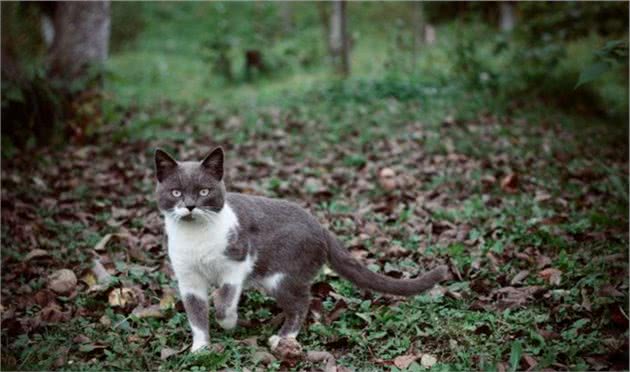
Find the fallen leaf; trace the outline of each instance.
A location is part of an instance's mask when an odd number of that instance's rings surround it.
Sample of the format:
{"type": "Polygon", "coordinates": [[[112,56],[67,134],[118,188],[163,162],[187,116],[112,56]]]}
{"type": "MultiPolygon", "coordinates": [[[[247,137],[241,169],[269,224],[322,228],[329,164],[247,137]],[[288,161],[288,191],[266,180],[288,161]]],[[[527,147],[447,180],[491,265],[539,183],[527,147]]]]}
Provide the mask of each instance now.
{"type": "Polygon", "coordinates": [[[69,310],[64,312],[58,304],[54,303],[50,303],[50,304],[41,310],[38,315],[39,319],[44,322],[49,323],[56,323],[63,322],[67,321],[71,319],[71,311],[69,310]]]}
{"type": "Polygon", "coordinates": [[[156,304],[148,307],[143,307],[139,304],[131,313],[139,318],[160,318],[164,317],[164,315],[160,309],[160,305],[156,304]]]}
{"type": "Polygon", "coordinates": [[[543,191],[537,191],[534,200],[537,202],[543,202],[548,200],[552,198],[553,197],[549,194],[543,191]]]}
{"type": "Polygon", "coordinates": [[[598,295],[601,297],[622,297],[624,294],[618,290],[613,286],[609,284],[604,284],[598,291],[598,295]]]}
{"type": "Polygon", "coordinates": [[[97,280],[94,274],[90,273],[88,273],[81,277],[81,281],[83,281],[88,287],[88,288],[92,287],[97,284],[97,280]]]}
{"type": "Polygon", "coordinates": [[[393,258],[402,257],[410,254],[410,252],[399,245],[394,244],[389,247],[385,250],[385,255],[393,258]]]}
{"type": "MultiPolygon", "coordinates": [[[[394,358],[393,362],[396,367],[400,369],[405,369],[419,357],[413,354],[405,354],[407,355],[402,355],[395,358],[394,358]]],[[[432,365],[436,363],[434,361],[432,365]]],[[[424,359],[424,354],[423,356],[424,359]]]]}
{"type": "Polygon", "coordinates": [[[36,292],[34,296],[33,297],[34,302],[42,308],[47,306],[50,302],[54,302],[56,298],[56,295],[51,290],[47,289],[43,289],[37,292],[36,292]]]}
{"type": "Polygon", "coordinates": [[[77,282],[77,278],[73,271],[66,269],[62,269],[55,272],[49,276],[48,281],[48,287],[55,292],[61,295],[66,295],[71,293],[76,288],[77,282]]]}
{"type": "Polygon", "coordinates": [[[82,334],[75,336],[72,341],[75,343],[88,343],[92,341],[86,336],[82,334]]]}
{"type": "Polygon", "coordinates": [[[53,364],[56,368],[60,368],[61,367],[66,363],[66,359],[69,351],[69,347],[62,347],[56,351],[58,356],[53,364]]]}
{"type": "Polygon", "coordinates": [[[522,357],[527,364],[528,366],[528,370],[534,369],[537,365],[538,364],[536,360],[531,355],[527,354],[523,354],[522,357]]]}
{"type": "Polygon", "coordinates": [[[244,339],[240,341],[242,343],[249,346],[256,347],[258,346],[258,340],[257,336],[253,336],[244,339]]]}
{"type": "Polygon", "coordinates": [[[496,299],[495,306],[498,310],[513,309],[520,307],[532,300],[535,295],[541,292],[544,288],[537,286],[516,287],[505,287],[493,290],[490,294],[496,299]]]}
{"type": "Polygon", "coordinates": [[[341,372],[341,369],[337,367],[335,357],[331,353],[323,351],[310,351],[306,353],[305,359],[311,362],[316,363],[324,361],[327,363],[324,368],[324,372],[341,372]]]}
{"type": "Polygon", "coordinates": [[[390,168],[384,168],[379,171],[378,180],[380,185],[384,190],[388,191],[392,191],[396,189],[397,185],[396,175],[394,171],[390,168]]]}
{"type": "Polygon", "coordinates": [[[616,324],[622,327],[627,328],[629,323],[629,319],[628,317],[620,306],[616,304],[610,304],[609,308],[610,312],[611,319],[615,325],[616,324]]]}
{"type": "Polygon", "coordinates": [[[436,364],[437,362],[437,358],[432,355],[428,354],[423,354],[421,358],[421,365],[426,368],[430,368],[436,364]]]}
{"type": "Polygon", "coordinates": [[[513,173],[511,173],[503,178],[501,181],[500,185],[502,190],[509,193],[516,193],[518,190],[518,184],[519,182],[517,174],[513,173]]]}
{"type": "Polygon", "coordinates": [[[537,267],[538,269],[542,269],[546,267],[547,266],[551,265],[552,261],[549,257],[546,256],[541,254],[536,257],[536,261],[537,267]]]}
{"type": "Polygon", "coordinates": [[[326,318],[326,324],[329,324],[333,322],[339,318],[348,307],[347,303],[342,299],[339,299],[335,304],[335,305],[326,318]]]}
{"type": "Polygon", "coordinates": [[[110,318],[106,315],[104,315],[99,318],[99,322],[103,325],[107,327],[111,326],[112,322],[110,318]]]}
{"type": "Polygon", "coordinates": [[[105,284],[110,282],[112,277],[106,269],[98,258],[94,258],[92,261],[92,265],[91,270],[94,275],[95,276],[98,283],[105,284]]]}
{"type": "Polygon", "coordinates": [[[112,237],[114,235],[110,233],[108,234],[107,234],[94,246],[94,250],[98,252],[100,251],[104,251],[107,244],[112,237]]]}
{"type": "Polygon", "coordinates": [[[265,365],[272,363],[276,361],[276,357],[270,353],[265,351],[258,351],[253,354],[252,359],[252,360],[255,364],[260,363],[264,364],[265,365]]]}
{"type": "Polygon", "coordinates": [[[520,284],[529,274],[529,270],[522,270],[514,276],[510,282],[511,286],[512,285],[520,284]]]}
{"type": "Polygon", "coordinates": [[[162,310],[166,310],[174,308],[176,301],[174,291],[169,288],[169,289],[164,290],[163,294],[160,300],[159,307],[162,310]]]}
{"type": "Polygon", "coordinates": [[[137,302],[136,297],[132,289],[128,288],[115,288],[109,293],[108,300],[109,304],[113,307],[124,307],[130,304],[133,304],[137,302]]]}
{"type": "Polygon", "coordinates": [[[560,270],[553,268],[548,268],[539,272],[539,276],[546,280],[549,284],[554,285],[559,285],[561,281],[561,277],[562,273],[560,270]]]}
{"type": "Polygon", "coordinates": [[[170,348],[166,347],[166,348],[161,349],[160,354],[160,358],[161,360],[165,360],[172,356],[177,354],[178,352],[177,350],[170,348]]]}
{"type": "Polygon", "coordinates": [[[48,256],[49,255],[47,251],[42,249],[35,249],[31,251],[24,257],[24,261],[28,262],[29,261],[36,258],[48,256]]]}

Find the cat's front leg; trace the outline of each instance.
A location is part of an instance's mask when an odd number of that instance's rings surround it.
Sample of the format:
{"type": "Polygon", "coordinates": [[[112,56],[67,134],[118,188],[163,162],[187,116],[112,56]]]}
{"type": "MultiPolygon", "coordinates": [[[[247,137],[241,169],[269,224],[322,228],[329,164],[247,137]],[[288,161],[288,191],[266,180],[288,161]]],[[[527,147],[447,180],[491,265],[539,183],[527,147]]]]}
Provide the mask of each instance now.
{"type": "Polygon", "coordinates": [[[237,310],[242,288],[242,284],[234,284],[224,283],[218,290],[213,293],[213,300],[215,308],[215,312],[217,321],[222,328],[228,330],[232,329],[236,326],[238,318],[237,310]]]}
{"type": "Polygon", "coordinates": [[[193,341],[191,351],[195,352],[209,345],[208,314],[208,299],[207,292],[208,288],[207,283],[199,274],[189,272],[178,275],[180,293],[192,331],[193,341]]]}

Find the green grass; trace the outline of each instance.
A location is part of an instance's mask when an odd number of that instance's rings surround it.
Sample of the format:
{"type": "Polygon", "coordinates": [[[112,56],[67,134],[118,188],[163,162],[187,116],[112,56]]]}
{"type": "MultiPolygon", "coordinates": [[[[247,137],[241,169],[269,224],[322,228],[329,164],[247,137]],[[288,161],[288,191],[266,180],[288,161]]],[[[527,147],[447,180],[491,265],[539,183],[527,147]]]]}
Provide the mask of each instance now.
{"type": "MultiPolygon", "coordinates": [[[[388,361],[413,349],[437,356],[437,370],[493,369],[498,362],[507,362],[517,346],[537,360],[541,369],[559,362],[571,369],[589,369],[583,356],[608,352],[601,339],[611,338],[610,307],[628,302],[595,295],[601,286],[612,281],[611,272],[628,269],[624,262],[601,263],[597,258],[614,253],[627,254],[627,174],[623,157],[609,151],[624,128],[606,128],[605,123],[582,127],[578,119],[555,112],[560,122],[547,131],[569,136],[568,142],[545,141],[549,133],[536,124],[550,113],[513,112],[509,119],[520,124],[505,126],[486,119],[443,127],[436,111],[434,120],[418,107],[442,97],[404,94],[406,85],[396,81],[368,81],[356,80],[293,95],[279,107],[281,117],[290,116],[301,128],[294,133],[268,114],[268,107],[258,105],[238,113],[241,123],[217,137],[218,128],[199,119],[211,115],[216,123],[224,123],[233,113],[202,109],[191,118],[200,139],[209,135],[243,149],[258,137],[259,155],[281,162],[262,177],[244,174],[238,177],[260,187],[263,194],[305,201],[320,219],[330,221],[333,230],[346,242],[356,237],[356,223],[334,216],[354,211],[359,205],[376,203],[387,195],[375,183],[351,199],[347,188],[356,187],[355,181],[347,180],[342,187],[331,187],[332,196],[315,205],[316,192],[300,189],[303,176],[312,175],[328,183],[331,167],[346,167],[349,176],[365,167],[395,166],[415,179],[420,193],[442,193],[449,199],[423,219],[427,223],[447,220],[457,226],[472,226],[464,240],[476,239],[477,243],[440,242],[436,235],[421,229],[412,235],[410,228],[418,229],[424,205],[400,201],[400,215],[393,222],[387,214],[371,213],[361,217],[380,226],[382,236],[417,253],[405,259],[392,259],[382,253],[373,236],[365,243],[369,253],[382,260],[371,266],[377,270],[419,271],[423,262],[450,259],[462,273],[469,271],[474,260],[480,260],[480,272],[449,284],[463,299],[423,296],[392,304],[378,296],[364,296],[348,283],[324,274],[319,279],[331,282],[335,292],[347,297],[348,309],[332,324],[308,323],[299,339],[310,350],[341,350],[338,363],[361,370],[387,368],[372,361],[376,357],[388,361]],[[532,267],[514,254],[531,248],[552,258],[552,266],[563,272],[560,286],[550,286],[532,270],[523,285],[541,285],[548,295],[516,310],[482,311],[471,306],[482,295],[472,288],[485,279],[491,288],[498,288],[520,270],[532,267]],[[485,186],[482,176],[493,173],[498,179],[508,168],[521,174],[520,191],[514,195],[503,192],[497,183],[485,186]],[[598,183],[580,183],[565,175],[594,165],[598,183]],[[438,166],[433,174],[425,174],[408,155],[423,154],[438,166]],[[294,160],[310,164],[301,172],[281,177],[282,165],[294,160]],[[280,153],[271,147],[275,132],[283,129],[286,148],[280,153]],[[464,164],[434,162],[453,153],[467,157],[464,164]],[[330,152],[348,154],[345,159],[326,164],[318,160],[330,152]],[[394,142],[403,150],[395,155],[382,152],[383,144],[394,142]],[[581,307],[583,293],[593,297],[591,312],[581,307]],[[539,189],[551,195],[551,201],[539,202],[533,199],[539,189]],[[558,153],[571,158],[567,168],[556,163],[558,153]],[[541,336],[540,330],[554,330],[560,336],[550,339],[541,336]],[[559,214],[566,216],[558,223],[540,223],[559,214]],[[585,238],[589,233],[604,233],[604,240],[585,238]],[[488,257],[489,251],[502,262],[496,268],[488,257]],[[580,206],[585,197],[597,198],[591,206],[580,206]],[[355,123],[370,123],[358,136],[355,123]],[[241,145],[232,136],[245,132],[241,145]],[[555,203],[553,198],[565,198],[566,205],[555,203]],[[494,165],[489,168],[479,167],[484,161],[494,165]],[[432,138],[440,138],[433,147],[432,138]]],[[[226,334],[212,321],[211,342],[225,346],[225,353],[190,355],[185,352],[163,362],[158,358],[162,347],[178,349],[191,342],[184,314],[170,309],[163,319],[137,319],[108,305],[106,298],[81,294],[69,303],[92,310],[90,315],[51,325],[39,331],[13,339],[3,337],[3,346],[17,363],[6,365],[21,369],[50,369],[61,341],[83,334],[97,344],[72,344],[62,369],[208,369],[253,367],[253,349],[237,341],[254,336],[262,347],[274,328],[267,324],[226,334]]],[[[87,269],[88,251],[103,234],[117,229],[100,225],[112,217],[107,208],[97,214],[97,228],[78,223],[57,222],[52,211],[39,210],[51,248],[64,247],[65,252],[55,258],[87,269]]],[[[276,310],[271,301],[253,293],[247,295],[239,311],[245,319],[268,320],[276,310]]],[[[122,280],[147,288],[174,285],[174,281],[160,274],[118,276],[122,280]]],[[[89,205],[89,194],[79,188],[70,194],[78,205],[89,205]]],[[[4,232],[3,252],[25,252],[4,232]]],[[[149,193],[152,185],[149,179],[130,185],[137,192],[149,193]]],[[[140,232],[143,217],[134,217],[126,226],[140,232]]],[[[257,158],[229,160],[232,164],[255,165],[257,158]]],[[[182,113],[176,105],[157,114],[178,116],[182,113]]],[[[170,141],[158,134],[144,138],[151,143],[170,141]]],[[[323,308],[330,311],[336,300],[326,297],[323,308]]],[[[107,251],[113,256],[125,248],[115,244],[107,251]]],[[[158,300],[160,289],[148,289],[147,294],[158,300]]],[[[179,124],[165,121],[163,125],[175,131],[179,124]]],[[[35,288],[46,283],[22,280],[35,288]]],[[[134,209],[135,197],[122,203],[134,209]]],[[[102,203],[120,205],[105,198],[102,203]]],[[[307,362],[299,368],[311,368],[307,362]]]]}

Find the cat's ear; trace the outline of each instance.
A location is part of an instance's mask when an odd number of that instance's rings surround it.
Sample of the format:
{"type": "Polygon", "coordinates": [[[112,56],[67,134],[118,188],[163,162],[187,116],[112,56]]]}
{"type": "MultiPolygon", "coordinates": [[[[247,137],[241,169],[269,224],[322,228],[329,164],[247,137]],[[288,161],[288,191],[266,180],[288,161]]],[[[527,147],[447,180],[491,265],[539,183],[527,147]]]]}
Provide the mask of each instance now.
{"type": "Polygon", "coordinates": [[[161,182],[174,172],[177,168],[178,164],[168,153],[158,148],[155,152],[155,161],[156,175],[159,182],[161,182]]]}
{"type": "Polygon", "coordinates": [[[224,172],[224,153],[222,147],[217,147],[210,152],[201,162],[203,168],[207,170],[215,177],[219,180],[222,180],[224,172]]]}

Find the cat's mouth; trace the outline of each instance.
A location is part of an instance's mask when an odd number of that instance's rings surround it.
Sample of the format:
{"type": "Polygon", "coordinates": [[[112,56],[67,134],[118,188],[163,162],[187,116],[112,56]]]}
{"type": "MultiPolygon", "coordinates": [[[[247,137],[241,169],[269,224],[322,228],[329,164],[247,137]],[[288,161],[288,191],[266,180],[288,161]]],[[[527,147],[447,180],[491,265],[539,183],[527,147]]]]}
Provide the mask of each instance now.
{"type": "Polygon", "coordinates": [[[191,221],[195,220],[195,218],[193,214],[191,214],[193,213],[186,215],[182,217],[181,216],[181,220],[186,221],[191,221]]]}

